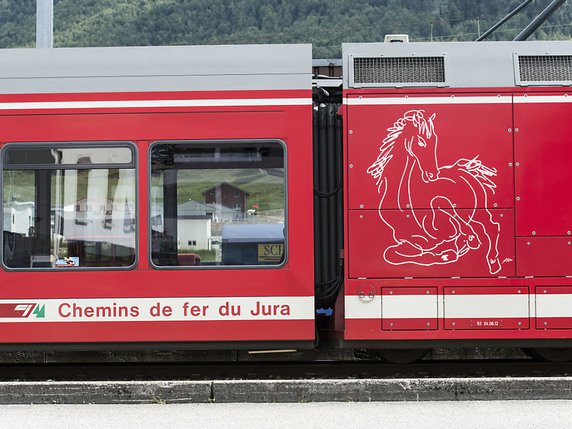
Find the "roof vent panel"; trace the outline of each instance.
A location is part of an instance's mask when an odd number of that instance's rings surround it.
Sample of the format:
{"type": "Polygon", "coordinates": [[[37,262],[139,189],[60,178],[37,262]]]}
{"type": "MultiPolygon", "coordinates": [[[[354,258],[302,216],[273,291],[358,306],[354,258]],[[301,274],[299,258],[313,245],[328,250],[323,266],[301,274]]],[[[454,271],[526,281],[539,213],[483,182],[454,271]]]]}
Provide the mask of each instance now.
{"type": "Polygon", "coordinates": [[[445,56],[419,56],[397,57],[352,57],[350,60],[350,87],[407,87],[430,86],[447,86],[445,71],[446,67],[445,56]]]}
{"type": "Polygon", "coordinates": [[[515,59],[516,65],[515,69],[516,73],[516,83],[523,86],[532,85],[572,85],[572,55],[515,55],[515,59]]]}

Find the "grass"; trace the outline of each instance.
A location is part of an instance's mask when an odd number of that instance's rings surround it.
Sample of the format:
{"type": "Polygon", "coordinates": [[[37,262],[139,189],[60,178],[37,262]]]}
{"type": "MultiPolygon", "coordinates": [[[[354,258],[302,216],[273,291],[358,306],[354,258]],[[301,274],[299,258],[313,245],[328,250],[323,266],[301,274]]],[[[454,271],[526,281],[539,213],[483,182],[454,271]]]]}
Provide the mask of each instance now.
{"type": "Polygon", "coordinates": [[[35,196],[34,171],[4,171],[3,176],[3,202],[5,203],[9,201],[26,202],[34,201],[35,196]]]}
{"type": "MultiPolygon", "coordinates": [[[[59,204],[68,205],[87,198],[88,180],[90,185],[90,192],[99,195],[107,195],[108,198],[113,199],[117,197],[116,193],[119,182],[120,174],[118,169],[107,170],[107,175],[102,174],[95,177],[90,178],[87,170],[77,170],[75,177],[70,174],[61,175],[61,170],[53,171],[51,177],[51,205],[55,207],[56,203],[58,184],[59,181],[60,196],[59,204]],[[66,186],[72,183],[76,183],[77,188],[75,193],[67,195],[64,191],[66,186]]],[[[20,202],[30,202],[35,200],[35,175],[34,171],[10,170],[3,173],[3,202],[13,201],[20,202]]],[[[123,194],[122,203],[126,199],[132,201],[131,195],[124,195],[129,194],[130,188],[135,189],[135,172],[129,172],[125,176],[122,182],[123,189],[122,196],[123,194]]]]}
{"type": "MultiPolygon", "coordinates": [[[[210,170],[181,170],[178,175],[178,200],[179,204],[191,199],[198,202],[205,202],[202,192],[225,181],[248,192],[247,203],[247,208],[257,205],[259,211],[263,211],[284,209],[285,202],[284,191],[284,179],[266,174],[262,169],[212,169],[210,170]]],[[[20,202],[35,201],[35,176],[33,171],[13,171],[4,171],[3,183],[4,183],[3,197],[4,203],[12,200],[20,202]]],[[[108,178],[91,179],[90,186],[94,187],[103,187],[102,192],[95,192],[99,194],[113,196],[118,182],[117,170],[109,170],[108,178]]],[[[87,174],[78,174],[78,199],[87,196],[87,174]]],[[[155,195],[160,194],[161,179],[157,176],[153,176],[152,181],[153,187],[160,187],[155,195]]],[[[52,174],[52,205],[55,204],[56,177],[52,174]]],[[[76,201],[63,201],[64,205],[73,203],[76,201]]],[[[161,200],[160,196],[157,200],[161,200]]]]}
{"type": "Polygon", "coordinates": [[[179,253],[193,253],[201,257],[201,262],[216,262],[216,257],[215,250],[199,249],[187,249],[179,251],[179,253]]]}

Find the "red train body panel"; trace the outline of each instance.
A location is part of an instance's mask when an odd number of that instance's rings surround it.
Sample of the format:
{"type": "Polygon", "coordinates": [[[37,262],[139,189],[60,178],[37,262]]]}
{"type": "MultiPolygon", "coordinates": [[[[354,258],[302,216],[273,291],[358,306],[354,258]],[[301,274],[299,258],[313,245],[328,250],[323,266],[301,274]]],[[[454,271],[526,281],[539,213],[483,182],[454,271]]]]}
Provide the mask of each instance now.
{"type": "MultiPolygon", "coordinates": [[[[136,226],[135,262],[127,269],[101,269],[96,264],[82,270],[84,257],[77,257],[77,268],[53,268],[53,255],[51,266],[40,268],[15,268],[5,263],[0,278],[2,289],[0,304],[0,343],[105,343],[144,342],[273,343],[290,342],[312,346],[314,338],[313,246],[307,237],[313,235],[312,208],[312,190],[306,185],[312,181],[311,113],[311,91],[307,75],[289,77],[299,88],[287,89],[274,88],[273,78],[260,85],[266,90],[156,91],[5,95],[0,98],[0,122],[4,160],[9,157],[9,148],[30,148],[29,142],[56,142],[63,147],[75,148],[75,142],[96,147],[101,142],[131,142],[136,162],[136,226]],[[152,145],[159,141],[202,142],[225,145],[265,141],[278,142],[283,145],[284,195],[286,218],[283,223],[285,245],[280,266],[172,266],[162,267],[150,257],[152,238],[157,233],[150,228],[153,213],[150,183],[152,145]]],[[[285,47],[293,54],[299,70],[310,67],[309,49],[305,47],[285,47]]],[[[246,47],[244,55],[255,54],[264,72],[264,51],[246,47]]],[[[5,205],[10,205],[9,191],[11,184],[4,187],[5,205]]],[[[13,224],[10,234],[28,235],[13,224]]],[[[63,230],[68,241],[71,228],[64,222],[63,230]]],[[[55,214],[52,202],[52,223],[57,223],[59,212],[55,214]]],[[[5,256],[10,247],[9,238],[5,238],[5,256]]],[[[127,56],[138,58],[140,54],[136,49],[127,56]]],[[[256,86],[258,77],[251,78],[250,86],[256,86]]],[[[87,201],[97,201],[97,197],[87,195],[87,201]]],[[[247,227],[251,220],[236,224],[247,227]]],[[[229,158],[224,169],[235,162],[229,158]]],[[[286,79],[278,75],[274,82],[286,79]]]]}
{"type": "MultiPolygon", "coordinates": [[[[345,319],[337,324],[344,329],[344,338],[353,344],[376,340],[442,340],[497,340],[516,341],[571,338],[570,277],[572,257],[570,199],[566,190],[570,185],[569,112],[568,94],[548,82],[520,84],[519,68],[512,70],[517,48],[508,44],[495,45],[499,52],[487,54],[485,45],[461,44],[450,49],[441,44],[444,54],[420,44],[382,47],[382,56],[394,61],[417,56],[426,61],[430,55],[448,56],[441,86],[450,88],[426,88],[424,83],[387,84],[382,73],[362,71],[360,60],[371,60],[374,45],[346,45],[346,67],[352,70],[344,90],[347,162],[345,319]],[[483,62],[506,53],[506,62],[488,63],[492,70],[474,69],[478,58],[483,62]],[[359,81],[361,73],[374,81],[359,81]]],[[[554,45],[543,54],[554,54],[554,45]]]]}

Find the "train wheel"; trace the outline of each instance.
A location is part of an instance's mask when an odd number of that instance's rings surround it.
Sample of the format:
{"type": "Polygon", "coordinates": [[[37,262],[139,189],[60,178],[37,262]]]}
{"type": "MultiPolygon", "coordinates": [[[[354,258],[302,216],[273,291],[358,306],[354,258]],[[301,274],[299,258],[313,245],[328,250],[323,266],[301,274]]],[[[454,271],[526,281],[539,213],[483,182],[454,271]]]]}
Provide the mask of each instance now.
{"type": "Polygon", "coordinates": [[[523,349],[524,352],[531,357],[542,361],[559,363],[572,361],[572,348],[532,348],[528,349],[523,349]]]}
{"type": "Polygon", "coordinates": [[[375,351],[376,356],[385,361],[389,363],[400,364],[407,364],[416,362],[420,360],[428,353],[430,349],[381,349],[375,351]]]}

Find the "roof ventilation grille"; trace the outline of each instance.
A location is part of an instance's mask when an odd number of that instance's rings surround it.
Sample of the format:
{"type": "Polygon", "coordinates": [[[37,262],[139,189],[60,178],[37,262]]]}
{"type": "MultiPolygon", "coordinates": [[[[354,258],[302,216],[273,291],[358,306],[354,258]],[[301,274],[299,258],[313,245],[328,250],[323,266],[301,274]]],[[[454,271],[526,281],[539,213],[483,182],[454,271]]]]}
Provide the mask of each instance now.
{"type": "Polygon", "coordinates": [[[412,56],[408,57],[353,57],[353,86],[438,86],[442,86],[446,83],[445,76],[445,60],[443,56],[412,56]]]}
{"type": "Polygon", "coordinates": [[[569,84],[572,80],[572,55],[522,55],[518,57],[519,80],[521,84],[569,84]]]}

